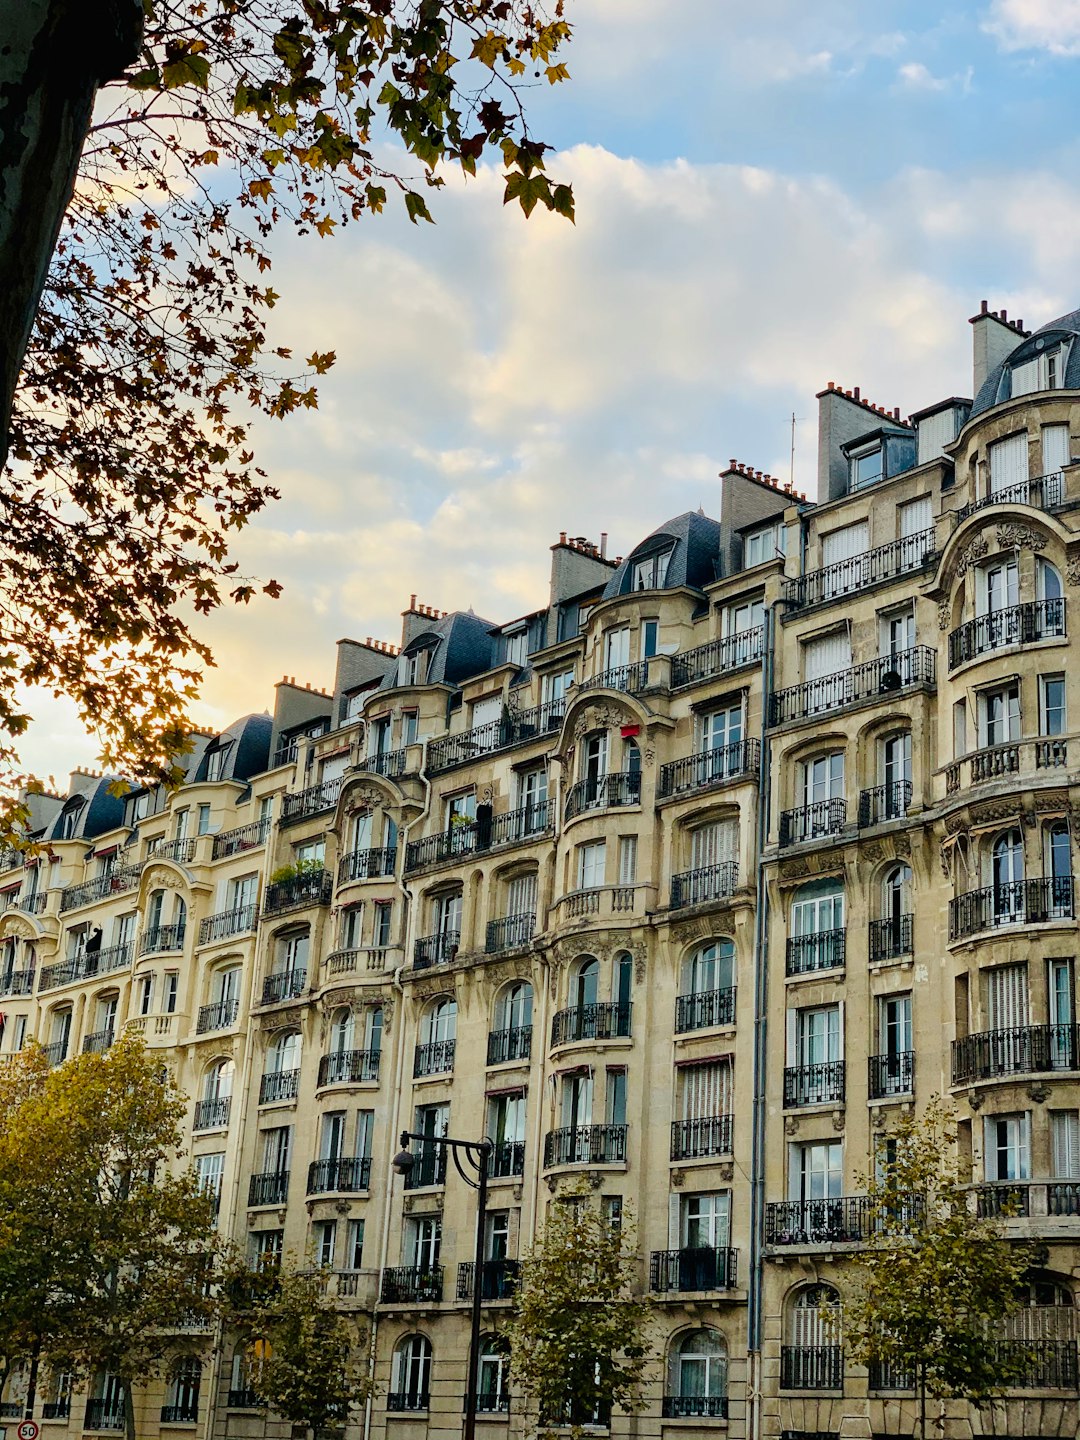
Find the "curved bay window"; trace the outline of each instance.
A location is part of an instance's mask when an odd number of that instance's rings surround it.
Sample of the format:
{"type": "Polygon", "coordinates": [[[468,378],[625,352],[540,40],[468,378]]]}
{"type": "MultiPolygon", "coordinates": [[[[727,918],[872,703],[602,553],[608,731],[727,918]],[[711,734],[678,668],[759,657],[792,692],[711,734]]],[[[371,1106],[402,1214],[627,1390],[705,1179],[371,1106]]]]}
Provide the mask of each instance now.
{"type": "Polygon", "coordinates": [[[422,1333],[403,1336],[394,1349],[392,1387],[386,1398],[387,1411],[412,1411],[427,1410],[429,1406],[432,1358],[431,1342],[422,1333]]]}
{"type": "Polygon", "coordinates": [[[713,1328],[703,1328],[680,1336],[673,1343],[669,1352],[667,1393],[663,1396],[662,1411],[664,1418],[726,1418],[728,1413],[727,1388],[727,1346],[721,1334],[713,1328]]]}
{"type": "Polygon", "coordinates": [[[735,1009],[735,948],[733,939],[721,937],[697,947],[683,963],[682,992],[676,999],[676,1031],[680,1032],[734,1023],[735,1009]]]}

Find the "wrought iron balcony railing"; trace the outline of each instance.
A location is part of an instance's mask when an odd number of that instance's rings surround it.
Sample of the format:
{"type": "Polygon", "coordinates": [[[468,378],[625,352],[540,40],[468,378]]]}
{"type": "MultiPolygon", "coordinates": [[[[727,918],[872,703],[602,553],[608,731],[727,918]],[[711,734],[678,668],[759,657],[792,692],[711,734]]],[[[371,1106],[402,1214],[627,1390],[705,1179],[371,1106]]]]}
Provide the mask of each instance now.
{"type": "Polygon", "coordinates": [[[83,1053],[103,1053],[109,1049],[113,1043],[115,1036],[114,1028],[108,1027],[84,1036],[82,1048],[83,1053]]]}
{"type": "Polygon", "coordinates": [[[783,582],[783,598],[793,607],[802,608],[827,603],[862,590],[879,582],[918,570],[930,564],[935,557],[935,534],[933,527],[783,582]]]}
{"type": "Polygon", "coordinates": [[[379,1078],[381,1052],[377,1050],[354,1050],[334,1050],[320,1058],[317,1081],[319,1087],[338,1084],[352,1084],[377,1082],[379,1078]]]}
{"type": "MultiPolygon", "coordinates": [[[[881,1225],[868,1196],[840,1196],[828,1198],[771,1202],[766,1205],[765,1226],[765,1242],[769,1246],[820,1245],[861,1242],[881,1225]]],[[[920,1224],[922,1214],[921,1201],[916,1197],[909,1197],[897,1219],[902,1230],[920,1224]]]]}
{"type": "Polygon", "coordinates": [[[963,623],[948,635],[949,667],[953,669],[982,655],[1004,647],[1031,643],[1051,638],[1063,638],[1066,633],[1065,599],[1057,598],[1025,602],[976,617],[963,623]]]}
{"type": "Polygon", "coordinates": [[[396,847],[355,850],[341,857],[338,864],[337,879],[339,885],[361,880],[392,876],[396,862],[397,852],[396,847]]]}
{"type": "Polygon", "coordinates": [[[737,1250],[732,1247],[687,1247],[680,1249],[652,1252],[650,1266],[650,1289],[655,1293],[719,1290],[737,1288],[737,1250]]]}
{"type": "Polygon", "coordinates": [[[415,1046],[413,1074],[416,1078],[438,1074],[448,1073],[453,1070],[455,1056],[456,1040],[448,1039],[415,1046]]]}
{"type": "Polygon", "coordinates": [[[788,1108],[825,1103],[843,1103],[845,1090],[845,1063],[840,1060],[785,1068],[784,1075],[784,1106],[788,1108]]]}
{"type": "Polygon", "coordinates": [[[913,1092],[915,1056],[913,1051],[899,1051],[868,1057],[868,1093],[871,1100],[911,1094],[913,1092]]]}
{"type": "Polygon", "coordinates": [[[713,866],[703,867],[673,875],[671,885],[671,908],[678,908],[725,899],[733,895],[738,884],[739,872],[738,861],[727,861],[713,866]]]}
{"type": "Polygon", "coordinates": [[[721,674],[760,662],[764,644],[764,626],[757,626],[721,639],[715,640],[673,656],[671,663],[671,684],[673,688],[693,684],[721,674]]]}
{"type": "Polygon", "coordinates": [[[292,968],[264,977],[260,1003],[267,1005],[298,998],[304,994],[307,987],[308,975],[306,968],[292,968]]]}
{"type": "Polygon", "coordinates": [[[439,1265],[425,1266],[405,1266],[389,1268],[383,1271],[380,1290],[381,1303],[399,1304],[438,1303],[442,1300],[443,1284],[443,1267],[439,1265]]]}
{"type": "Polygon", "coordinates": [[[196,1033],[201,1034],[227,1028],[236,1022],[239,1010],[239,1001],[235,999],[227,999],[214,1002],[200,1007],[197,1017],[196,1033]]]}
{"type": "Polygon", "coordinates": [[[952,1048],[953,1084],[962,1084],[975,1080],[990,1079],[1012,1074],[1045,1074],[1057,1071],[1071,1071],[1080,1068],[1080,1026],[1073,1023],[1004,1028],[975,1033],[953,1041],[952,1048]]]}
{"type": "Polygon", "coordinates": [[[284,795],[282,800],[281,819],[282,823],[319,813],[333,808],[337,803],[341,790],[343,777],[339,776],[307,787],[301,791],[284,795]]]}
{"type": "Polygon", "coordinates": [[[39,989],[45,991],[76,981],[124,968],[131,963],[133,956],[133,945],[131,941],[98,950],[83,950],[61,962],[43,967],[41,971],[39,989]]]}
{"type": "Polygon", "coordinates": [[[505,1028],[489,1032],[487,1051],[487,1065],[494,1065],[530,1059],[531,1053],[532,1025],[505,1028]]]}
{"type": "Polygon", "coordinates": [[[61,891],[60,913],[118,894],[137,888],[143,865],[141,863],[133,866],[118,867],[111,872],[82,883],[67,887],[61,891]]]}
{"type": "Polygon", "coordinates": [[[926,645],[917,645],[903,651],[878,657],[862,664],[808,681],[770,695],[770,724],[774,726],[831,713],[872,698],[890,699],[918,685],[934,686],[936,676],[936,652],[926,645]]]}
{"type": "Polygon", "coordinates": [[[491,824],[491,848],[529,842],[551,833],[554,818],[552,802],[545,800],[493,817],[491,824]]]}
{"type": "Polygon", "coordinates": [[[735,985],[710,991],[677,996],[676,1000],[675,1029],[677,1033],[706,1028],[734,1024],[736,989],[735,985]]]}
{"type": "Polygon", "coordinates": [[[842,835],[846,827],[846,801],[842,798],[831,798],[780,812],[778,843],[782,847],[798,843],[842,835]]]}
{"type": "Polygon", "coordinates": [[[524,1165],[525,1145],[523,1141],[502,1141],[496,1142],[490,1158],[490,1176],[497,1178],[503,1178],[524,1174],[524,1165]]]}
{"type": "Polygon", "coordinates": [[[53,1420],[66,1419],[70,1417],[71,1400],[69,1396],[57,1400],[44,1403],[42,1407],[42,1418],[46,1420],[53,1420]]]}
{"type": "Polygon", "coordinates": [[[727,1395],[664,1395],[662,1399],[661,1412],[663,1418],[681,1419],[690,1418],[727,1418],[729,1413],[728,1399],[727,1395]]]}
{"type": "Polygon", "coordinates": [[[412,1189],[444,1185],[447,1167],[447,1153],[444,1147],[420,1142],[414,1153],[414,1162],[408,1173],[404,1178],[404,1189],[412,1189]]]}
{"type": "Polygon", "coordinates": [[[206,917],[200,922],[199,941],[200,945],[211,943],[236,935],[248,932],[254,928],[258,912],[257,906],[253,903],[237,907],[206,917]]]}
{"type": "Polygon", "coordinates": [[[732,1153],[733,1135],[733,1116],[731,1113],[672,1122],[670,1142],[670,1158],[674,1160],[690,1158],[699,1158],[732,1153]]]}
{"type": "Polygon", "coordinates": [[[20,970],[10,969],[0,980],[0,997],[17,996],[28,996],[33,993],[35,973],[35,969],[31,967],[20,970]]]}
{"type": "Polygon", "coordinates": [[[564,810],[565,819],[569,820],[585,812],[639,804],[641,799],[641,773],[637,771],[624,771],[586,778],[575,783],[568,792],[564,810]]]}
{"type": "Polygon", "coordinates": [[[54,1067],[62,1063],[68,1055],[67,1041],[62,1038],[45,1044],[42,1048],[44,1057],[49,1067],[54,1067]]]}
{"type": "Polygon", "coordinates": [[[358,765],[369,772],[388,778],[399,778],[405,774],[408,761],[408,746],[359,757],[357,761],[358,765]]]}
{"type": "Polygon", "coordinates": [[[895,1363],[884,1361],[871,1361],[868,1367],[868,1387],[870,1391],[910,1392],[915,1390],[915,1375],[895,1363]]]}
{"type": "Polygon", "coordinates": [[[843,1346],[795,1346],[783,1345],[781,1349],[781,1389],[838,1390],[843,1389],[843,1346]]]}
{"type": "Polygon", "coordinates": [[[445,736],[428,744],[427,772],[433,775],[483,756],[524,744],[531,740],[557,731],[561,726],[567,702],[564,697],[523,711],[506,710],[502,717],[471,729],[461,734],[445,736]]]}
{"type": "Polygon", "coordinates": [[[907,913],[869,922],[869,957],[871,964],[899,958],[913,953],[913,914],[907,913]]]}
{"type": "Polygon", "coordinates": [[[861,791],[859,796],[858,825],[862,828],[906,817],[911,803],[913,790],[910,781],[896,781],[861,791]]]}
{"type": "Polygon", "coordinates": [[[122,1431],[126,1429],[126,1422],[123,1398],[115,1399],[92,1398],[87,1400],[84,1423],[84,1430],[95,1431],[122,1431]]]}
{"type": "Polygon", "coordinates": [[[954,897],[949,903],[949,941],[959,940],[980,932],[1006,926],[1041,923],[1074,918],[1074,881],[1071,875],[1033,878],[989,886],[954,897]]]}
{"type": "Polygon", "coordinates": [[[259,1103],[264,1104],[288,1101],[298,1098],[300,1070],[296,1068],[267,1072],[262,1075],[260,1082],[259,1103]]]}
{"type": "Polygon", "coordinates": [[[28,895],[16,895],[7,900],[5,908],[9,910],[16,910],[26,914],[38,916],[43,914],[47,908],[48,898],[48,891],[43,891],[28,895]]]}
{"type": "Polygon", "coordinates": [[[142,932],[139,947],[140,954],[161,953],[183,950],[187,922],[182,921],[177,923],[154,926],[142,932]]]}
{"type": "Polygon", "coordinates": [[[1007,1385],[1009,1389],[1056,1389],[1076,1392],[1080,1383],[1080,1365],[1078,1361],[1078,1342],[1074,1339],[1023,1339],[1019,1340],[997,1340],[992,1342],[994,1354],[1004,1370],[1012,1373],[1007,1385]]]}
{"type": "Polygon", "coordinates": [[[248,1388],[230,1388],[227,1393],[227,1408],[234,1409],[256,1409],[259,1405],[259,1401],[255,1391],[248,1388]]]}
{"type": "Polygon", "coordinates": [[[1017,504],[1047,510],[1065,502],[1065,478],[1062,471],[1023,480],[1009,485],[992,488],[988,494],[960,508],[955,512],[957,524],[961,523],[971,515],[984,508],[995,505],[1017,504]]]}
{"type": "Polygon", "coordinates": [[[757,776],[760,762],[760,742],[756,739],[748,739],[679,759],[661,766],[658,779],[657,798],[666,798],[703,791],[736,779],[757,776]]]}
{"type": "Polygon", "coordinates": [[[576,1127],[561,1128],[548,1132],[545,1137],[544,1156],[545,1168],[582,1163],[600,1164],[605,1163],[625,1163],[626,1157],[627,1125],[587,1125],[576,1127]]]}
{"type": "Polygon", "coordinates": [[[386,1410],[393,1413],[425,1411],[429,1410],[430,1398],[430,1392],[426,1390],[415,1390],[404,1392],[388,1392],[386,1398],[386,1410]]]}
{"type": "Polygon", "coordinates": [[[263,845],[270,833],[271,821],[269,815],[258,821],[217,834],[213,837],[212,848],[212,859],[227,858],[231,856],[263,845]]]}
{"type": "Polygon", "coordinates": [[[452,930],[425,937],[417,938],[414,943],[413,968],[418,970],[455,960],[460,946],[460,931],[452,930]]]}
{"type": "Polygon", "coordinates": [[[177,1405],[165,1405],[160,1408],[160,1424],[195,1424],[198,1420],[198,1401],[177,1405]]]}
{"type": "Polygon", "coordinates": [[[846,945],[846,931],[842,929],[834,929],[811,934],[788,937],[786,943],[786,974],[790,976],[843,967],[845,963],[846,945]]]}
{"type": "Polygon", "coordinates": [[[190,864],[194,856],[195,842],[194,838],[175,838],[170,840],[162,840],[151,850],[149,858],[155,860],[169,860],[182,865],[190,864]]]}
{"type": "Polygon", "coordinates": [[[286,1170],[275,1170],[251,1175],[249,1183],[248,1206],[283,1205],[287,1202],[290,1172],[286,1170]]]}
{"type": "Polygon", "coordinates": [[[333,878],[329,872],[320,867],[268,885],[265,892],[262,913],[265,918],[312,905],[325,906],[331,903],[333,892],[333,878]]]}
{"type": "Polygon", "coordinates": [[[478,848],[479,828],[476,822],[463,819],[450,824],[445,831],[407,843],[404,869],[407,874],[476,853],[478,848]]]}
{"type": "Polygon", "coordinates": [[[610,668],[590,677],[582,680],[577,687],[579,692],[600,688],[604,688],[629,693],[636,693],[646,688],[648,683],[648,660],[610,668]]]}
{"type": "Polygon", "coordinates": [[[571,1007],[555,1013],[552,1019],[551,1046],[586,1040],[604,1040],[629,1037],[631,1032],[632,1003],[596,1002],[591,1004],[571,1007]]]}
{"type": "MultiPolygon", "coordinates": [[[[512,1298],[516,1290],[519,1274],[519,1261],[509,1258],[501,1258],[483,1261],[481,1265],[481,1299],[488,1301],[508,1300],[512,1298]]],[[[456,1297],[459,1301],[472,1299],[475,1268],[475,1262],[465,1262],[458,1264],[456,1297]]]]}
{"type": "Polygon", "coordinates": [[[535,930],[536,917],[534,913],[508,916],[488,922],[486,929],[485,944],[485,954],[495,954],[522,947],[529,944],[535,930]]]}
{"type": "Polygon", "coordinates": [[[231,1095],[201,1099],[196,1103],[194,1112],[193,1129],[198,1131],[212,1129],[225,1128],[229,1123],[231,1111],[231,1095]]]}
{"type": "Polygon", "coordinates": [[[349,1157],[342,1156],[316,1160],[309,1165],[307,1181],[307,1194],[318,1194],[331,1192],[352,1193],[366,1191],[370,1188],[371,1156],[349,1157]]]}

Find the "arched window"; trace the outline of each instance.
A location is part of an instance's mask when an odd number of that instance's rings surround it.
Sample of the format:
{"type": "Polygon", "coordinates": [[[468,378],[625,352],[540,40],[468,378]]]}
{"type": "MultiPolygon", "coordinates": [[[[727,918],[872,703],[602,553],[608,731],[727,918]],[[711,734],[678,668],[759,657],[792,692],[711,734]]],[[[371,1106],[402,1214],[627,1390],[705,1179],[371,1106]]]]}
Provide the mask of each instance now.
{"type": "Polygon", "coordinates": [[[912,872],[909,866],[902,862],[888,868],[881,879],[880,898],[880,918],[870,923],[870,958],[872,962],[890,960],[913,952],[913,925],[912,872]]]}
{"type": "Polygon", "coordinates": [[[410,1334],[398,1341],[394,1353],[392,1383],[393,1389],[387,1396],[387,1410],[392,1411],[411,1411],[426,1410],[429,1404],[432,1355],[432,1347],[426,1336],[419,1334],[410,1334]]]}
{"type": "Polygon", "coordinates": [[[715,1329],[703,1328],[678,1337],[671,1347],[668,1365],[668,1393],[664,1396],[662,1413],[665,1418],[702,1417],[727,1418],[727,1350],[723,1337],[715,1329]]]}
{"type": "Polygon", "coordinates": [[[482,1337],[479,1362],[477,1410],[482,1413],[500,1413],[508,1411],[510,1403],[509,1382],[509,1348],[505,1338],[495,1333],[482,1337]]]}
{"type": "Polygon", "coordinates": [[[999,924],[1010,923],[1022,920],[1024,915],[1024,862],[1023,839],[1020,829],[1011,829],[998,836],[992,845],[991,860],[994,922],[999,924]]]}
{"type": "Polygon", "coordinates": [[[350,1007],[342,1007],[335,1011],[331,1019],[330,1046],[331,1053],[338,1054],[355,1050],[355,1017],[350,1007]]]}
{"type": "Polygon", "coordinates": [[[280,1074],[286,1072],[293,1072],[299,1069],[301,1056],[302,1040],[299,1031],[287,1031],[276,1036],[268,1048],[266,1073],[280,1074]]]}
{"type": "Polygon", "coordinates": [[[843,886],[834,880],[809,882],[798,890],[791,906],[791,927],[787,945],[787,974],[792,975],[843,966],[845,957],[845,911],[843,886]]]}
{"type": "Polygon", "coordinates": [[[787,1331],[788,1343],[781,1348],[781,1387],[785,1389],[840,1389],[843,1381],[842,1313],[839,1294],[831,1285],[817,1284],[800,1288],[789,1310],[787,1331]]]}
{"type": "Polygon", "coordinates": [[[494,1012],[494,1031],[499,1032],[531,1028],[532,1021],[533,993],[532,985],[525,981],[514,981],[503,988],[496,1001],[494,1012]]]}
{"type": "Polygon", "coordinates": [[[364,1048],[369,1054],[378,1055],[381,1051],[384,1018],[382,1005],[375,1005],[367,1008],[364,1014],[364,1048]]]}
{"type": "Polygon", "coordinates": [[[202,1365],[196,1357],[189,1356],[182,1359],[169,1377],[164,1404],[160,1416],[162,1423],[194,1423],[198,1420],[199,1398],[202,1365]]]}
{"type": "Polygon", "coordinates": [[[633,977],[633,956],[624,952],[616,957],[613,974],[613,996],[618,1012],[618,1034],[629,1034],[630,1012],[633,977]]]}
{"type": "Polygon", "coordinates": [[[699,946],[684,960],[682,990],[676,1001],[676,1032],[734,1023],[735,1002],[735,944],[730,938],[722,937],[699,946]]]}
{"type": "Polygon", "coordinates": [[[1035,1272],[1017,1294],[1021,1307],[1003,1320],[1001,1333],[1006,1342],[1030,1350],[1032,1359],[1031,1370],[1019,1383],[1054,1388],[1075,1388],[1075,1380],[1071,1374],[1076,1341],[1079,1333],[1074,1295],[1068,1282],[1045,1272],[1035,1272]]]}
{"type": "Polygon", "coordinates": [[[1048,620],[1053,616],[1055,620],[1060,610],[1064,592],[1061,574],[1052,563],[1041,558],[1038,562],[1038,596],[1041,601],[1049,602],[1046,607],[1048,620]]]}
{"type": "Polygon", "coordinates": [[[592,957],[586,957],[579,961],[571,981],[571,1004],[578,1008],[596,1005],[598,998],[599,968],[598,961],[592,957]]]}
{"type": "Polygon", "coordinates": [[[204,1100],[227,1100],[232,1096],[235,1071],[235,1065],[233,1059],[221,1059],[212,1064],[205,1073],[203,1094],[204,1100]]]}
{"type": "Polygon", "coordinates": [[[432,1001],[424,1013],[421,1026],[422,1044],[431,1045],[455,1040],[456,1034],[456,1001],[453,997],[441,996],[432,1001]]]}

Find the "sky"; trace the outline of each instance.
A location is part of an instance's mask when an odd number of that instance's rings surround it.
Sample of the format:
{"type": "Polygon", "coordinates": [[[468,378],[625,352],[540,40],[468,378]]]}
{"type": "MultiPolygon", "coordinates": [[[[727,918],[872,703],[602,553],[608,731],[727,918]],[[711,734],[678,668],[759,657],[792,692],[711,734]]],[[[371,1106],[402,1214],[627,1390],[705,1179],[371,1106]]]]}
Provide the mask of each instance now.
{"type": "MultiPolygon", "coordinates": [[[[533,130],[557,147],[547,170],[574,184],[578,223],[502,208],[502,178],[490,168],[434,196],[435,225],[412,226],[391,208],[325,240],[280,235],[273,248],[277,343],[339,354],[320,386],[320,410],[254,427],[260,460],[283,495],[237,539],[233,554],[245,573],[282,582],[283,597],[217,613],[200,628],[217,655],[192,718],[214,730],[245,713],[273,708],[273,684],[285,674],[330,689],[339,637],[397,639],[410,594],[441,610],[469,608],[498,623],[546,604],[550,548],[560,533],[609,538],[609,554],[624,554],[665,519],[695,507],[719,514],[719,473],[731,457],[788,479],[794,416],[794,486],[814,496],[815,394],[830,380],[906,415],[949,395],[971,395],[971,317],[983,298],[1034,328],[1080,305],[1080,0],[812,0],[568,0],[570,84],[529,91],[533,130]]],[[[37,694],[23,761],[42,777],[94,762],[95,746],[65,703],[37,694]]]]}

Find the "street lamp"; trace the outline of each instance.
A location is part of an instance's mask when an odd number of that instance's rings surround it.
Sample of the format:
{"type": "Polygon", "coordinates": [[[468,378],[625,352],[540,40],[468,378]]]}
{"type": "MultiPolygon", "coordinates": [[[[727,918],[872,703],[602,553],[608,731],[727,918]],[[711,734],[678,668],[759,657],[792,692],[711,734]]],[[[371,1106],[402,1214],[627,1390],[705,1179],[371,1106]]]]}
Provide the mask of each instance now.
{"type": "Polygon", "coordinates": [[[436,1145],[450,1151],[461,1179],[478,1192],[467,1385],[463,1440],[474,1440],[479,1382],[481,1315],[481,1284],[490,1157],[495,1145],[488,1137],[478,1142],[461,1140],[450,1137],[403,1131],[400,1137],[401,1150],[392,1160],[392,1170],[408,1178],[417,1157],[409,1148],[410,1141],[415,1140],[425,1145],[436,1145]]]}

